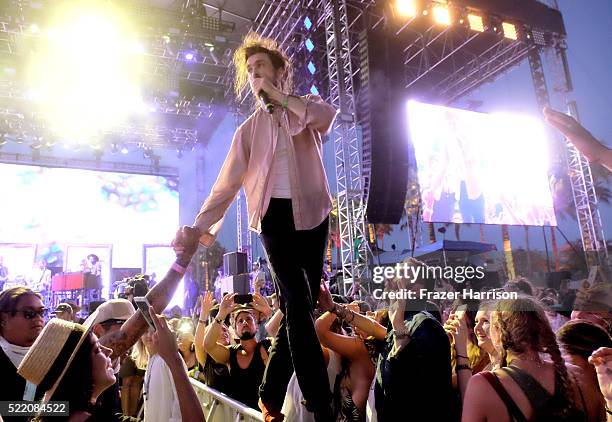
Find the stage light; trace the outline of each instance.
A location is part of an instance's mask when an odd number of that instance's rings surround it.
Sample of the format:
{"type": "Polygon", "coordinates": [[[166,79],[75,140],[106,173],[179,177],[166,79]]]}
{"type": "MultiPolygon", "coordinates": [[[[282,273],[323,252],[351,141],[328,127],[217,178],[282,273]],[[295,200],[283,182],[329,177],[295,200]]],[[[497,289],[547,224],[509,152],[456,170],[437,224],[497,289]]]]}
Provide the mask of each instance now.
{"type": "Polygon", "coordinates": [[[516,31],[516,26],[510,23],[504,22],[503,21],[502,26],[505,39],[506,38],[513,40],[517,40],[518,38],[517,29],[516,31]]]}
{"type": "Polygon", "coordinates": [[[310,92],[315,95],[320,95],[318,90],[316,86],[314,85],[312,85],[310,89],[310,92]]]}
{"type": "Polygon", "coordinates": [[[304,25],[307,30],[310,30],[312,26],[312,22],[308,16],[306,16],[304,20],[304,25]]]}
{"type": "Polygon", "coordinates": [[[141,88],[144,75],[143,58],[139,51],[138,40],[127,19],[122,18],[118,11],[108,2],[65,2],[54,9],[55,14],[49,17],[47,36],[35,39],[37,54],[33,55],[27,67],[26,83],[29,90],[37,93],[41,114],[49,125],[56,128],[58,136],[69,141],[90,142],[99,142],[105,131],[122,123],[136,111],[141,101],[141,88]]]}
{"type": "Polygon", "coordinates": [[[470,29],[479,32],[484,32],[484,22],[482,17],[477,15],[469,14],[468,16],[468,20],[470,29]]]}
{"type": "Polygon", "coordinates": [[[32,24],[30,27],[30,32],[33,33],[37,33],[39,32],[39,28],[37,24],[32,24]]]}
{"type": "Polygon", "coordinates": [[[126,146],[122,146],[121,150],[120,151],[121,153],[125,155],[128,154],[129,151],[127,147],[126,146]]]}
{"type": "Polygon", "coordinates": [[[316,71],[316,68],[314,64],[310,60],[307,67],[309,71],[313,76],[316,71]]]}
{"type": "Polygon", "coordinates": [[[308,51],[311,52],[313,51],[314,47],[314,45],[312,41],[308,38],[307,38],[305,42],[305,45],[308,51]]]}
{"type": "Polygon", "coordinates": [[[417,8],[415,0],[396,0],[395,7],[396,5],[396,10],[399,16],[406,18],[411,18],[417,16],[417,8]]]}
{"type": "Polygon", "coordinates": [[[433,13],[434,19],[437,23],[442,24],[447,26],[451,24],[451,19],[450,12],[448,6],[442,5],[437,5],[433,7],[433,13]]]}
{"type": "Polygon", "coordinates": [[[188,52],[187,54],[186,52],[184,56],[187,61],[192,61],[194,58],[195,57],[193,53],[192,52],[188,52]]]}

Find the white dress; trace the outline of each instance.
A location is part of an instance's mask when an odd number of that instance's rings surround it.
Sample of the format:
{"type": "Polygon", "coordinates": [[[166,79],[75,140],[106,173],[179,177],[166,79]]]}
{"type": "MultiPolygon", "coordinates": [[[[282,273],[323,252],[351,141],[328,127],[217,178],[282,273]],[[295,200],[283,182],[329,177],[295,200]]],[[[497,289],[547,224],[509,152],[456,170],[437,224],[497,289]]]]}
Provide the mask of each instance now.
{"type": "MultiPolygon", "coordinates": [[[[305,406],[301,403],[304,398],[298,383],[295,372],[294,372],[288,384],[287,391],[281,413],[284,413],[286,422],[315,422],[314,414],[308,411],[305,406]]],[[[328,379],[331,391],[334,384],[336,376],[340,371],[340,356],[335,352],[329,349],[329,361],[327,367],[328,379]]]]}
{"type": "MultiPolygon", "coordinates": [[[[177,394],[170,370],[162,358],[157,354],[150,357],[147,365],[143,387],[145,396],[144,405],[144,420],[147,422],[180,422],[182,421],[177,394]]],[[[187,372],[187,368],[184,364],[185,372],[187,372]]]]}

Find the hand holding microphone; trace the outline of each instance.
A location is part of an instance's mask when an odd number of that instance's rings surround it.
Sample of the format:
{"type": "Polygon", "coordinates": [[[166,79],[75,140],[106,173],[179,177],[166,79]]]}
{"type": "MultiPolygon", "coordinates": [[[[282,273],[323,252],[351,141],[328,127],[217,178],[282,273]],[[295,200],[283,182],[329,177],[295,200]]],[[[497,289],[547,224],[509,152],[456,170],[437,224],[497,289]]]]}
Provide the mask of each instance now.
{"type": "Polygon", "coordinates": [[[257,96],[262,103],[262,105],[267,112],[271,114],[274,110],[274,103],[271,101],[280,94],[280,91],[269,81],[265,78],[258,75],[256,75],[252,82],[253,91],[257,93],[257,96]]]}

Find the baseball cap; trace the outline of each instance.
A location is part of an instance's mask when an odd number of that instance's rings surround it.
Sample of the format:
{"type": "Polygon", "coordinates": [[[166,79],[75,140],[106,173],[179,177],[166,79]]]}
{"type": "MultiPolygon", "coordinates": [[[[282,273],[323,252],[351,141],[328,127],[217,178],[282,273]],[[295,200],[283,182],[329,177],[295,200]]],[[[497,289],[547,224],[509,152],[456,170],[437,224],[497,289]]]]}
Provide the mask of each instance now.
{"type": "Polygon", "coordinates": [[[55,309],[52,313],[54,314],[66,312],[73,314],[73,310],[72,308],[69,304],[65,303],[60,303],[55,309]]]}
{"type": "Polygon", "coordinates": [[[126,321],[136,312],[131,302],[125,299],[112,299],[101,304],[85,321],[85,325],[90,326],[112,320],[117,321],[126,321]]]}

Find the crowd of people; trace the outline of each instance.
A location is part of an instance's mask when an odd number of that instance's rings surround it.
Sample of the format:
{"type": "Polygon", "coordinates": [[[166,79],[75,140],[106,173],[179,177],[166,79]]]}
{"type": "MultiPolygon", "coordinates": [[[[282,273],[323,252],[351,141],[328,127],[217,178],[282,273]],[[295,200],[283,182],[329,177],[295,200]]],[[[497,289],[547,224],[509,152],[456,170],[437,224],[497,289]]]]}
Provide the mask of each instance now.
{"type": "MultiPolygon", "coordinates": [[[[511,280],[498,290],[515,295],[488,302],[468,299],[430,301],[422,292],[463,288],[460,284],[419,276],[429,271],[405,273],[385,280],[386,292],[416,292],[415,298],[403,294],[387,295],[384,301],[330,294],[340,290],[323,279],[323,259],[332,204],[321,155],[322,138],[329,130],[338,112],[316,95],[291,96],[291,63],[274,42],[250,33],[235,54],[237,94],[249,85],[254,97],[265,103],[239,127],[215,185],[192,226],[179,229],[173,242],[176,259],[161,282],[140,287],[150,306],[136,311],[132,295],[104,302],[86,316],[76,303],[58,304],[51,316],[40,293],[25,286],[10,287],[0,294],[0,379],[7,388],[0,389],[0,402],[68,403],[66,421],[202,421],[206,418],[189,376],[249,408],[260,409],[265,422],[294,421],[338,422],[391,421],[612,421],[612,283],[602,276],[575,292],[566,285],[559,291],[534,287],[527,279],[511,280]],[[254,291],[249,295],[224,294],[216,301],[212,292],[204,293],[197,314],[182,316],[179,310],[163,314],[199,245],[212,245],[226,211],[241,186],[246,191],[250,228],[260,234],[274,281],[275,293],[270,296],[263,277],[255,276],[254,291]]],[[[547,110],[547,118],[591,158],[610,168],[610,153],[569,117],[547,110]]],[[[40,410],[33,415],[36,421],[62,419],[40,410]]],[[[30,417],[3,414],[6,421],[26,421],[30,417]]],[[[426,265],[411,258],[404,264],[414,268],[426,265]]]]}
{"type": "MultiPolygon", "coordinates": [[[[569,309],[561,304],[565,297],[552,289],[536,288],[526,279],[508,281],[502,289],[517,293],[516,298],[496,301],[456,300],[452,302],[402,299],[380,302],[330,294],[326,281],[321,282],[315,315],[316,332],[326,365],[334,421],[384,421],[407,420],[466,421],[612,421],[612,284],[601,281],[578,291],[569,309]]],[[[284,316],[277,300],[254,292],[249,303],[235,304],[236,294],[226,294],[218,304],[210,291],[203,294],[198,314],[178,319],[149,312],[156,329],[134,323],[140,316],[128,299],[113,299],[103,303],[85,319],[73,304],[60,304],[49,316],[38,293],[26,287],[14,287],[0,294],[0,375],[12,388],[2,389],[0,401],[69,401],[70,420],[134,420],[157,421],[204,420],[203,413],[188,376],[253,409],[258,408],[260,386],[284,316]],[[110,349],[112,337],[132,337],[134,344],[123,344],[118,355],[110,349]]],[[[281,412],[287,421],[319,421],[305,406],[298,376],[289,366],[290,378],[281,412]]],[[[387,281],[387,291],[434,289],[432,280],[397,278],[387,281]]],[[[167,290],[171,278],[181,278],[171,270],[159,286],[167,290]]],[[[409,266],[426,265],[411,259],[409,266]]],[[[5,420],[28,420],[9,416],[5,420]]],[[[41,415],[37,420],[51,419],[41,415]]]]}

